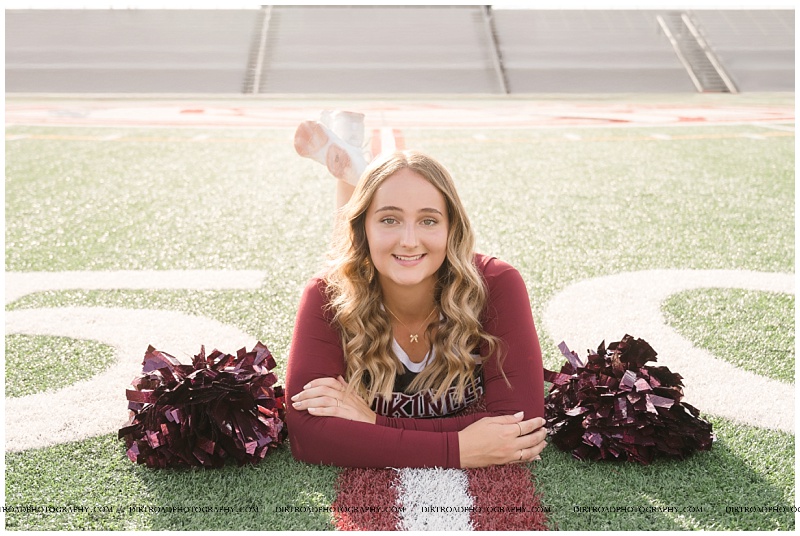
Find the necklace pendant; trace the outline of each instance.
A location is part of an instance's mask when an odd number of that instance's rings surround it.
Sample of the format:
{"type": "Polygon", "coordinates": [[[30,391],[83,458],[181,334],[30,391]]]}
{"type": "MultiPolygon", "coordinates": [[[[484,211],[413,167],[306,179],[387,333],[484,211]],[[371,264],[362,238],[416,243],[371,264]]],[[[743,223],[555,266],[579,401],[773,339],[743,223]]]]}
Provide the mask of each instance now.
{"type": "Polygon", "coordinates": [[[418,342],[418,334],[411,334],[410,337],[410,341],[411,343],[415,343],[418,342]]]}

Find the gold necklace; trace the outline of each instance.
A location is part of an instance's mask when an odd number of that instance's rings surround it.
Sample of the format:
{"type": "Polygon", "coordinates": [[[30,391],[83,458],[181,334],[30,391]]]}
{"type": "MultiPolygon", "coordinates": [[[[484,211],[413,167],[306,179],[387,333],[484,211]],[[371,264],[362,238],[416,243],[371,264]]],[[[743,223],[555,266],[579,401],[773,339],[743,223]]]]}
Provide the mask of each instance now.
{"type": "Polygon", "coordinates": [[[418,338],[420,329],[425,325],[428,320],[435,311],[436,307],[429,313],[423,322],[417,330],[416,329],[417,333],[413,333],[411,329],[404,323],[384,304],[384,308],[408,330],[410,334],[410,343],[414,343],[418,342],[418,338]]]}

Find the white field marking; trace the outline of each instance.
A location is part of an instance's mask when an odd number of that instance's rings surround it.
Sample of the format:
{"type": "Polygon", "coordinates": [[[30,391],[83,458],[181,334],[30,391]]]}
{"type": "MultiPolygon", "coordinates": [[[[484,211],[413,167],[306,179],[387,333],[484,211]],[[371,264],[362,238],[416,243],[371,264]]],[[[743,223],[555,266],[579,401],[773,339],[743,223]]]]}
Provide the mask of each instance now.
{"type": "Polygon", "coordinates": [[[473,134],[472,138],[480,141],[484,141],[488,139],[488,138],[485,134],[480,133],[476,134],[473,134]]]}
{"type": "Polygon", "coordinates": [[[439,531],[474,530],[470,517],[470,509],[473,505],[473,501],[468,491],[468,478],[465,471],[457,469],[399,469],[398,504],[404,506],[405,510],[400,515],[399,530],[416,531],[439,531]],[[443,511],[422,511],[429,507],[450,509],[443,511]]]}
{"type": "Polygon", "coordinates": [[[733,288],[795,294],[794,274],[728,270],[652,270],[624,273],[581,281],[562,290],[549,301],[544,312],[544,325],[555,342],[563,341],[584,360],[588,349],[596,349],[601,341],[611,342],[620,339],[626,334],[646,340],[658,354],[657,366],[664,365],[683,377],[685,400],[703,413],[715,414],[742,423],[794,433],[794,385],[790,385],[745,371],[715,357],[706,350],[697,348],[667,325],[660,307],[669,296],[685,290],[705,288],[733,288]]]}
{"type": "Polygon", "coordinates": [[[660,134],[656,133],[650,135],[652,138],[662,140],[671,140],[672,136],[665,134],[660,134]]]}
{"type": "Polygon", "coordinates": [[[128,415],[125,391],[135,376],[140,373],[144,354],[149,345],[172,355],[184,363],[191,363],[191,357],[198,353],[202,343],[209,354],[215,348],[227,353],[234,353],[242,347],[252,348],[257,340],[240,330],[213,320],[170,311],[91,307],[46,308],[6,311],[6,333],[59,336],[96,340],[114,347],[116,360],[111,367],[96,376],[91,368],[84,370],[86,379],[53,392],[43,392],[17,398],[5,398],[5,438],[7,451],[17,451],[84,439],[116,431],[126,422],[128,415]]]}
{"type": "Polygon", "coordinates": [[[563,135],[564,138],[575,141],[578,141],[582,139],[582,136],[575,134],[568,133],[563,135]]]}
{"type": "Polygon", "coordinates": [[[763,140],[767,138],[763,135],[757,134],[751,134],[747,133],[745,134],[741,134],[741,137],[749,139],[759,140],[763,140]]]}
{"type": "Polygon", "coordinates": [[[777,124],[773,125],[764,123],[753,123],[754,126],[775,130],[790,132],[795,132],[795,127],[793,126],[777,124]]]}
{"type": "MultiPolygon", "coordinates": [[[[52,393],[42,393],[5,400],[6,431],[6,449],[19,450],[86,438],[115,431],[127,418],[126,388],[140,371],[144,354],[149,344],[188,363],[204,344],[208,353],[215,348],[230,354],[243,347],[251,348],[256,340],[237,329],[206,318],[191,316],[179,312],[94,308],[49,308],[45,309],[26,309],[6,312],[6,333],[52,335],[102,341],[115,348],[116,361],[109,369],[93,377],[91,369],[86,371],[87,379],[52,393]]],[[[115,271],[6,273],[6,304],[28,294],[41,291],[78,289],[89,290],[138,289],[189,289],[193,290],[258,289],[267,275],[259,271],[220,271],[186,270],[182,271],[115,271]]]]}
{"type": "Polygon", "coordinates": [[[185,289],[194,290],[208,290],[227,289],[246,290],[259,288],[266,276],[266,272],[253,270],[232,271],[212,270],[131,271],[79,271],[57,272],[7,272],[5,276],[5,304],[10,303],[27,294],[43,291],[76,290],[117,290],[121,289],[134,290],[185,289]]]}
{"type": "Polygon", "coordinates": [[[10,135],[6,136],[5,140],[8,141],[13,141],[25,139],[30,137],[30,135],[24,134],[22,135],[10,135]]]}

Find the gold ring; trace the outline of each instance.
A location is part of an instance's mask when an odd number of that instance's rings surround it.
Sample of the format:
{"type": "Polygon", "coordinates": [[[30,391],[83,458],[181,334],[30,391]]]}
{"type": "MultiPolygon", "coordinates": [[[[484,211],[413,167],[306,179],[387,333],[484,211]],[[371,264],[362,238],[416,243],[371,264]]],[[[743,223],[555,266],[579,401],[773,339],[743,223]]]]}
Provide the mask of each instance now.
{"type": "Polygon", "coordinates": [[[522,436],[523,435],[523,431],[519,422],[515,423],[518,425],[520,432],[519,436],[522,436]]]}
{"type": "Polygon", "coordinates": [[[338,399],[336,399],[337,403],[337,408],[340,407],[340,400],[338,399]]]}
{"type": "Polygon", "coordinates": [[[523,456],[523,452],[524,451],[520,450],[520,454],[519,459],[518,461],[522,461],[523,456]]]}

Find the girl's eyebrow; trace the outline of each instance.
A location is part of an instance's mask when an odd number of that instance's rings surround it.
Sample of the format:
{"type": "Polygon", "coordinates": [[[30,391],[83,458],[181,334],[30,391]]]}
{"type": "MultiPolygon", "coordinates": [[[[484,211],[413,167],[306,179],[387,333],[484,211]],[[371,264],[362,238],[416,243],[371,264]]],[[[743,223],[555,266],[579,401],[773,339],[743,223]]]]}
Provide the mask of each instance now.
{"type": "MultiPolygon", "coordinates": [[[[376,209],[376,213],[380,212],[389,211],[404,212],[401,208],[394,206],[386,206],[376,209]]],[[[422,208],[417,212],[424,213],[433,213],[437,214],[442,215],[442,214],[438,209],[434,208],[422,208]]]]}

